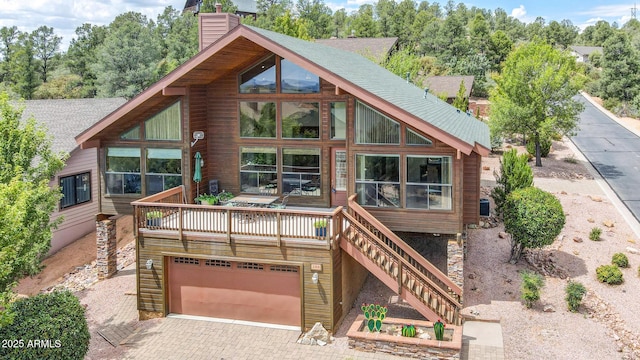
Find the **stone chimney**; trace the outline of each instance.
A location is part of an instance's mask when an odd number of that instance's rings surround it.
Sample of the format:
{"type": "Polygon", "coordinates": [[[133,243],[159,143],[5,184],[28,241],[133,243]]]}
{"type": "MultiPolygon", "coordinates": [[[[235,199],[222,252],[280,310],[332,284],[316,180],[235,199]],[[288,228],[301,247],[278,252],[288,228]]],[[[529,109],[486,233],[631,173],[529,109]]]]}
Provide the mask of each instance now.
{"type": "Polygon", "coordinates": [[[222,13],[222,4],[216,4],[216,13],[199,13],[199,52],[213,43],[240,24],[240,17],[236,15],[227,13],[222,13]]]}

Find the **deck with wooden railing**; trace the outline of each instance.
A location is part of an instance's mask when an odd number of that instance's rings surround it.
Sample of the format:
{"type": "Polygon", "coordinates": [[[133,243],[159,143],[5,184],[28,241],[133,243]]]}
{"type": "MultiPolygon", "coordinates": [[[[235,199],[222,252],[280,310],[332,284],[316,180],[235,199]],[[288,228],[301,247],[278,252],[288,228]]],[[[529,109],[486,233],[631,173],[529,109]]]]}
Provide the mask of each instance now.
{"type": "Polygon", "coordinates": [[[382,281],[390,287],[397,291],[399,295],[430,320],[435,321],[437,317],[449,323],[460,325],[461,319],[459,311],[462,307],[462,289],[437,268],[418,253],[357,203],[354,195],[349,198],[347,213],[343,215],[350,226],[345,230],[345,235],[342,239],[341,247],[360,262],[382,281]]]}
{"type": "Polygon", "coordinates": [[[342,207],[331,209],[304,209],[288,207],[284,209],[186,204],[183,186],[180,186],[133,202],[136,234],[140,231],[146,236],[174,237],[179,240],[198,239],[222,239],[229,243],[235,240],[250,240],[280,246],[285,242],[302,246],[318,246],[328,248],[335,248],[337,240],[342,232],[342,207]],[[319,232],[314,227],[314,222],[325,220],[327,225],[325,232],[319,232]],[[149,217],[149,213],[160,217],[149,217]]]}

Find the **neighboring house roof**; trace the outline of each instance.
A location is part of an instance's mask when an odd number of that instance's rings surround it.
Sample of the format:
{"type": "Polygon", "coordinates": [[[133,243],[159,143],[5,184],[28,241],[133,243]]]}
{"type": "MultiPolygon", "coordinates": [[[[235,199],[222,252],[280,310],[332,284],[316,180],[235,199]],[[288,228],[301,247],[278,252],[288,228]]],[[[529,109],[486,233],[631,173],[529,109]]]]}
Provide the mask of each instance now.
{"type": "Polygon", "coordinates": [[[56,152],[63,152],[70,153],[78,146],[75,141],[74,137],[93,125],[126,102],[125,98],[90,98],[88,99],[67,99],[45,100],[32,100],[24,101],[24,110],[22,116],[23,120],[33,116],[37,122],[46,126],[50,135],[52,136],[52,150],[56,152]]]}
{"type": "Polygon", "coordinates": [[[466,98],[469,98],[472,90],[474,80],[474,76],[430,76],[425,81],[425,85],[429,90],[429,91],[437,96],[441,94],[446,94],[448,98],[455,98],[459,90],[461,82],[464,82],[466,92],[465,94],[466,98]]]}
{"type": "Polygon", "coordinates": [[[394,117],[466,154],[474,151],[486,156],[490,150],[489,131],[486,124],[462,112],[412,84],[358,54],[311,42],[251,26],[239,25],[161,80],[150,87],[94,126],[76,137],[77,142],[86,146],[95,146],[102,132],[108,132],[118,128],[109,126],[131,119],[145,109],[160,109],[159,104],[169,103],[164,94],[171,94],[174,87],[185,87],[191,85],[205,85],[224,75],[226,70],[236,69],[239,65],[229,63],[232,52],[220,50],[237,45],[245,53],[247,67],[254,61],[249,55],[264,57],[270,51],[318,75],[336,86],[336,91],[345,91],[394,117]]]}
{"type": "Polygon", "coordinates": [[[256,14],[257,12],[257,2],[253,0],[233,0],[233,4],[237,7],[237,12],[242,13],[249,13],[256,14]]]}
{"type": "Polygon", "coordinates": [[[397,44],[398,38],[396,37],[387,37],[383,38],[352,38],[330,39],[318,39],[314,42],[321,44],[337,48],[343,50],[357,53],[365,57],[370,58],[379,64],[385,61],[397,44]]]}
{"type": "MultiPolygon", "coordinates": [[[[257,2],[254,0],[233,0],[233,4],[237,7],[237,12],[242,13],[248,13],[257,14],[257,2]]],[[[196,6],[199,0],[187,0],[183,9],[183,12],[195,9],[196,6]]]]}
{"type": "Polygon", "coordinates": [[[570,46],[571,51],[572,50],[576,53],[582,56],[589,56],[591,53],[596,52],[603,53],[603,49],[602,47],[590,46],[573,46],[574,45],[570,46]]]}

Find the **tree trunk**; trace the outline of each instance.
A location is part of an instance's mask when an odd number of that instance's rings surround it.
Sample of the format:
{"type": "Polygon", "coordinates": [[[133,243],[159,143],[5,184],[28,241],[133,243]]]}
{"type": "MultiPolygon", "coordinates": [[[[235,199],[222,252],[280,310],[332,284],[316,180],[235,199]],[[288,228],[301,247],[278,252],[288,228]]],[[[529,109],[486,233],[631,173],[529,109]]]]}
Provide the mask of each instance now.
{"type": "Polygon", "coordinates": [[[541,149],[540,140],[538,135],[536,135],[535,138],[535,144],[536,160],[536,164],[534,164],[538,167],[540,167],[542,166],[541,157],[541,149]]]}
{"type": "Polygon", "coordinates": [[[511,242],[511,253],[509,261],[512,264],[516,264],[520,258],[523,250],[522,243],[516,241],[512,239],[511,242]]]}

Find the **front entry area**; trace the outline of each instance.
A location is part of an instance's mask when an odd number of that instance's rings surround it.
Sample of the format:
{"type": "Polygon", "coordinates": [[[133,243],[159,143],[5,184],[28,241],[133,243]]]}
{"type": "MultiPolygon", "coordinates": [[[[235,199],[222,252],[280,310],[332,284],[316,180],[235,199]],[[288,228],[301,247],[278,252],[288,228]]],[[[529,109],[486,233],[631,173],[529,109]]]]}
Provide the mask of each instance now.
{"type": "Polygon", "coordinates": [[[294,326],[301,326],[301,287],[300,270],[299,266],[266,264],[254,262],[242,262],[184,257],[169,257],[168,262],[168,296],[170,313],[201,316],[294,326]]]}

